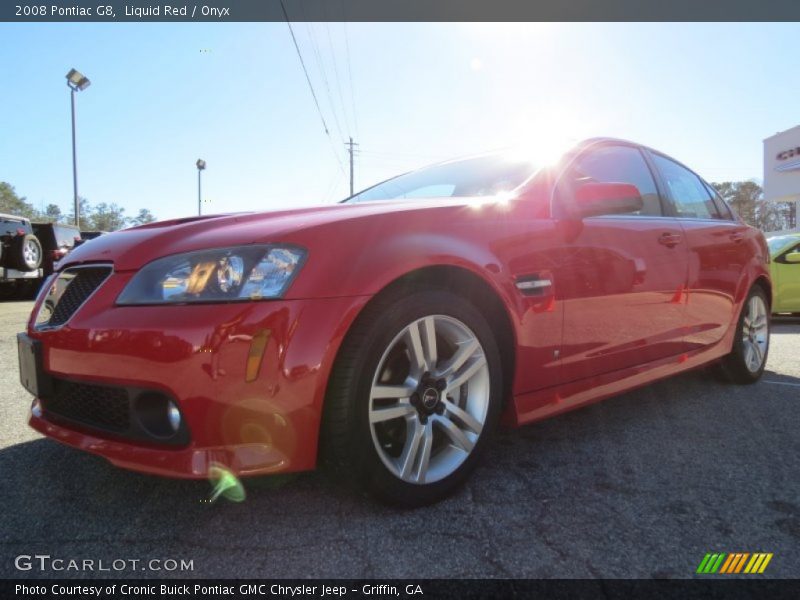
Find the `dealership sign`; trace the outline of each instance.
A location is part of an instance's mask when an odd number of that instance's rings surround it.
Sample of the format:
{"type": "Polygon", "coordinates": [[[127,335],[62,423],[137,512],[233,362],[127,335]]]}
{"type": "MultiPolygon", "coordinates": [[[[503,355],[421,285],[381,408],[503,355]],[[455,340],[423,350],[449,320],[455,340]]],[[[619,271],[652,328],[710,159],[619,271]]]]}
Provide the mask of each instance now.
{"type": "Polygon", "coordinates": [[[780,172],[800,169],[800,147],[796,147],[791,149],[779,152],[776,156],[776,160],[781,161],[786,161],[790,159],[795,159],[788,162],[778,163],[774,168],[775,170],[780,172]]]}
{"type": "Polygon", "coordinates": [[[793,202],[800,201],[800,125],[791,129],[779,133],[764,140],[764,199],[782,202],[793,202]]]}

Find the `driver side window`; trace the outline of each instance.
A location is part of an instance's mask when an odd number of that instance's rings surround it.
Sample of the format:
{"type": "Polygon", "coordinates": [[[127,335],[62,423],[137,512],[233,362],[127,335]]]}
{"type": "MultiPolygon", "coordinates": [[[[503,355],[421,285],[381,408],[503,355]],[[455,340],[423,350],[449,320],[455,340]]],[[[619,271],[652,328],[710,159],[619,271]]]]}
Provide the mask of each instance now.
{"type": "Polygon", "coordinates": [[[640,151],[636,148],[629,146],[602,146],[579,157],[566,171],[559,182],[556,196],[560,202],[569,201],[579,187],[587,183],[622,183],[635,185],[639,191],[643,202],[642,210],[626,214],[645,216],[662,216],[662,212],[660,200],[652,174],[640,151]]]}

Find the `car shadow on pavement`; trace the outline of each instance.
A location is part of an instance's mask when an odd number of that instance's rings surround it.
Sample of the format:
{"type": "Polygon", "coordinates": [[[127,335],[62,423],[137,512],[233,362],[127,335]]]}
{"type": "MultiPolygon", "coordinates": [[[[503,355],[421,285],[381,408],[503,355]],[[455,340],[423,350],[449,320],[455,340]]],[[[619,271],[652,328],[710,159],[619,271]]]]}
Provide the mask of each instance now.
{"type": "MultiPolygon", "coordinates": [[[[42,438],[0,449],[4,510],[0,512],[0,577],[20,576],[12,561],[16,555],[41,553],[66,558],[168,558],[193,560],[193,572],[158,572],[157,576],[257,577],[690,577],[707,549],[784,552],[772,567],[776,574],[797,572],[800,562],[794,549],[800,538],[800,484],[795,475],[800,469],[797,401],[800,378],[771,371],[754,386],[721,385],[703,371],[689,373],[517,430],[500,430],[483,461],[464,488],[441,504],[412,511],[387,508],[353,491],[324,470],[294,475],[245,478],[246,501],[209,503],[210,483],[145,476],[116,468],[104,460],[42,438]],[[767,384],[772,379],[798,386],[767,384]]],[[[88,576],[84,573],[36,572],[35,577],[88,576]]],[[[150,572],[124,572],[125,577],[152,576],[150,572]]]]}

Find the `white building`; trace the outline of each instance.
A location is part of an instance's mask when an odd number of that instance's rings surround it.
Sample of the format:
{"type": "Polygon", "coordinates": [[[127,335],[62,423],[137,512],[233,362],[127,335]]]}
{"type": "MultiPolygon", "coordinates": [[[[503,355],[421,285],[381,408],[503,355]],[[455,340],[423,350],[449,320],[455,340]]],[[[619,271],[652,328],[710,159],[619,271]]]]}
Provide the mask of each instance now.
{"type": "Polygon", "coordinates": [[[800,212],[800,125],[791,129],[778,133],[764,140],[764,170],[763,187],[765,200],[779,202],[795,202],[795,221],[792,225],[795,231],[799,229],[797,216],[800,212]]]}

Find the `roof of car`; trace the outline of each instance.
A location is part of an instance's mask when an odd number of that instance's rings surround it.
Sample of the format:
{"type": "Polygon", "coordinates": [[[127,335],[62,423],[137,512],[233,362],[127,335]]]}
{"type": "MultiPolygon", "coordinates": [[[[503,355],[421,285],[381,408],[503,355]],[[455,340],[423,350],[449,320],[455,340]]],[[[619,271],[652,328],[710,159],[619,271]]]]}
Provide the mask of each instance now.
{"type": "Polygon", "coordinates": [[[20,216],[2,213],[0,213],[0,219],[6,219],[24,221],[29,221],[29,218],[20,216]]]}

